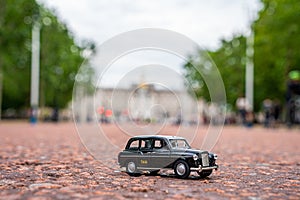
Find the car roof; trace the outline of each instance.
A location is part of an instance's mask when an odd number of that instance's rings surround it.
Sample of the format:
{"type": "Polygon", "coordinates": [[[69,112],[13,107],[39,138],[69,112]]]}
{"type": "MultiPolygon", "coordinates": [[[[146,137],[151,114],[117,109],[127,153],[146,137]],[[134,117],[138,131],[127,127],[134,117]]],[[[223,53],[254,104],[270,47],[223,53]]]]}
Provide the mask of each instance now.
{"type": "Polygon", "coordinates": [[[174,139],[185,139],[185,138],[177,136],[163,135],[138,135],[140,136],[135,136],[131,138],[138,139],[144,139],[151,138],[155,138],[159,139],[159,138],[174,139]]]}

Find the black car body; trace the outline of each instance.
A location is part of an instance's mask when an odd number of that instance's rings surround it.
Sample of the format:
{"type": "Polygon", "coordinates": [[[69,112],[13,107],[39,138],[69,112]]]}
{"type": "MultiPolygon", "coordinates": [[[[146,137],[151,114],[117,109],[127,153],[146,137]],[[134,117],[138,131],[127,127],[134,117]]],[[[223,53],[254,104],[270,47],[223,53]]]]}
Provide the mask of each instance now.
{"type": "Polygon", "coordinates": [[[145,171],[155,174],[159,172],[160,169],[173,169],[176,175],[181,178],[187,178],[190,174],[191,171],[196,171],[202,178],[210,175],[215,168],[215,170],[219,167],[216,163],[217,155],[202,150],[192,149],[188,143],[184,138],[175,136],[168,136],[158,135],[148,136],[144,135],[142,136],[136,136],[129,139],[125,148],[118,156],[118,162],[121,168],[130,175],[138,175],[145,171]]]}

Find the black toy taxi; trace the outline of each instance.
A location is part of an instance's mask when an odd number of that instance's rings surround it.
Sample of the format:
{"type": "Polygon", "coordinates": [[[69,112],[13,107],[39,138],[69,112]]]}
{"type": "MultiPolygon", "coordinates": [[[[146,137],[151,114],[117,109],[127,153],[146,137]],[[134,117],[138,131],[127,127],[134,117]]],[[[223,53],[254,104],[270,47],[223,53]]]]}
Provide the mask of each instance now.
{"type": "Polygon", "coordinates": [[[118,162],[120,167],[130,175],[135,176],[142,174],[144,172],[148,172],[151,174],[157,174],[160,169],[174,169],[175,174],[180,178],[187,178],[190,174],[191,171],[196,171],[200,177],[206,177],[210,175],[214,169],[217,170],[218,166],[216,163],[217,155],[205,151],[193,149],[184,138],[175,136],[166,136],[158,135],[148,136],[144,135],[142,136],[136,136],[131,138],[123,151],[118,154],[118,162]]]}

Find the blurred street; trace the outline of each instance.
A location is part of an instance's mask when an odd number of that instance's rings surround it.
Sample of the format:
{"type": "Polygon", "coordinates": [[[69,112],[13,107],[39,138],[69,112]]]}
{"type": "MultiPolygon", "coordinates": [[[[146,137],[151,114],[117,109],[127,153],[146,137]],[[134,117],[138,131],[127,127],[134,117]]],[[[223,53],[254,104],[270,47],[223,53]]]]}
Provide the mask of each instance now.
{"type": "MultiPolygon", "coordinates": [[[[236,126],[225,126],[217,144],[212,151],[218,154],[219,158],[218,163],[220,167],[218,171],[214,171],[210,177],[201,180],[193,174],[186,180],[175,178],[172,171],[163,171],[160,176],[143,175],[139,177],[131,177],[117,169],[112,169],[91,157],[80,141],[73,123],[40,123],[33,125],[23,122],[0,122],[0,143],[1,147],[0,160],[0,193],[1,199],[139,199],[232,199],[300,199],[300,132],[298,127],[289,130],[285,127],[274,129],[268,129],[258,126],[249,129],[236,126]]],[[[117,128],[112,124],[107,124],[102,127],[111,133],[117,142],[121,130],[117,128]]],[[[165,128],[161,134],[174,131],[174,125],[165,128]]],[[[111,162],[116,162],[117,155],[112,155],[111,162]]],[[[208,127],[200,127],[199,131],[206,129],[208,127]]],[[[195,140],[193,144],[199,141],[195,140]]]]}

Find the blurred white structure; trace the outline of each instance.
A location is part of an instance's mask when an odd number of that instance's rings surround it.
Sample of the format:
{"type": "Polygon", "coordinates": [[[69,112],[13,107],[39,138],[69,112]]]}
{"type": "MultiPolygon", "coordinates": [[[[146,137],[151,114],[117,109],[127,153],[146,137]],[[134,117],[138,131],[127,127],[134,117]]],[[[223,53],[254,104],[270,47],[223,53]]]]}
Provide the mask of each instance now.
{"type": "Polygon", "coordinates": [[[38,21],[33,24],[32,33],[32,44],[31,65],[31,85],[30,96],[31,114],[31,122],[34,123],[37,121],[38,114],[39,100],[39,84],[40,56],[40,32],[41,26],[38,21]]]}
{"type": "Polygon", "coordinates": [[[109,118],[120,121],[127,121],[131,120],[138,121],[148,121],[160,123],[166,120],[170,123],[182,122],[185,123],[195,123],[201,118],[201,114],[203,110],[203,103],[199,104],[194,98],[185,91],[179,91],[160,89],[151,84],[134,84],[129,88],[98,88],[94,96],[83,96],[79,91],[78,95],[82,98],[75,98],[78,100],[73,103],[76,109],[73,110],[75,117],[79,118],[82,121],[99,121],[101,117],[106,115],[108,110],[109,118]]]}

